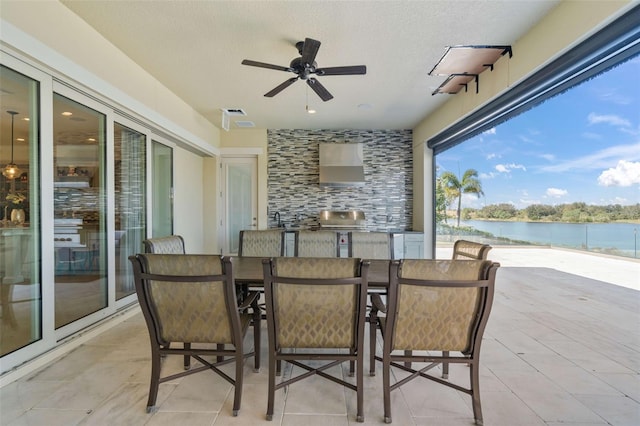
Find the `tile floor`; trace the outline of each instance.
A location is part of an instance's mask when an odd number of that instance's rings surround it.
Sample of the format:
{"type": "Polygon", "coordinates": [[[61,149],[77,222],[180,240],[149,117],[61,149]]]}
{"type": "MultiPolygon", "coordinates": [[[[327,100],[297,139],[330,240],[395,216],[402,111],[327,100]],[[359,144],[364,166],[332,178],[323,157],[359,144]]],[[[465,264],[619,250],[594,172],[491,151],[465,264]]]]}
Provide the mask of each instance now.
{"type": "MultiPolygon", "coordinates": [[[[640,292],[626,288],[548,268],[502,266],[498,273],[496,298],[483,344],[481,362],[481,394],[485,425],[640,425],[640,292]]],[[[212,373],[205,372],[160,385],[158,411],[152,414],[145,412],[150,367],[147,331],[141,314],[137,314],[56,361],[0,389],[0,425],[216,425],[355,425],[355,393],[314,376],[276,393],[276,411],[272,423],[264,420],[267,395],[267,369],[252,373],[252,360],[247,361],[242,407],[238,417],[231,417],[232,387],[212,373]]],[[[392,393],[393,425],[473,425],[473,417],[468,396],[426,380],[415,380],[392,393]]],[[[381,374],[379,365],[376,377],[365,376],[365,424],[383,424],[381,374]]],[[[467,384],[467,366],[451,366],[450,380],[467,384]]],[[[169,357],[164,364],[165,370],[181,370],[181,357],[169,357]]],[[[263,330],[263,366],[266,366],[266,334],[263,330]]],[[[251,335],[244,342],[251,345],[251,335]]]]}

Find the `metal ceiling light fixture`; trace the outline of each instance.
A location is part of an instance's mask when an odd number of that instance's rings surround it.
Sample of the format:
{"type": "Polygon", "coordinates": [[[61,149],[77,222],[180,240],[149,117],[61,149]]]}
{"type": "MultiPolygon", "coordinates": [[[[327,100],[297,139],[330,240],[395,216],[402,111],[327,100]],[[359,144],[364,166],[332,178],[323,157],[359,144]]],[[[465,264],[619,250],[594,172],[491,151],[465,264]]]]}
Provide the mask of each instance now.
{"type": "Polygon", "coordinates": [[[11,162],[6,165],[2,173],[7,179],[12,180],[19,176],[19,170],[18,166],[14,162],[14,117],[19,113],[15,111],[8,110],[7,113],[11,115],[11,162]]]}

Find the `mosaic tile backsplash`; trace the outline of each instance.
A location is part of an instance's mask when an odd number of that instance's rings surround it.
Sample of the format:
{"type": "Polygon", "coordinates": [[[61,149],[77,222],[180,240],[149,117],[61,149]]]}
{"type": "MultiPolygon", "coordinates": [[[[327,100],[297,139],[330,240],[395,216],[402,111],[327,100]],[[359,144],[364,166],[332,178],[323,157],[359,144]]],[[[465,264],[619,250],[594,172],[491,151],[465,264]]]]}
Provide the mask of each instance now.
{"type": "Polygon", "coordinates": [[[276,226],[275,213],[279,212],[282,221],[288,226],[297,225],[305,227],[317,226],[320,210],[364,210],[368,230],[411,230],[413,214],[413,191],[412,130],[298,130],[268,130],[268,204],[269,226],[276,226]],[[365,186],[351,188],[319,187],[319,143],[363,143],[365,186]]]}

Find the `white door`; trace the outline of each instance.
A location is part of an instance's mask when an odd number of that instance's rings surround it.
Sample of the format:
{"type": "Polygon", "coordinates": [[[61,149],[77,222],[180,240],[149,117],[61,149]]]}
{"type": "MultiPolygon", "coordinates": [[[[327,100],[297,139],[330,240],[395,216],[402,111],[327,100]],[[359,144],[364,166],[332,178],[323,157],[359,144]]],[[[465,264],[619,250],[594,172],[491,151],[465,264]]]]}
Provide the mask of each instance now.
{"type": "Polygon", "coordinates": [[[222,204],[223,208],[221,228],[222,228],[223,242],[223,254],[237,254],[239,246],[239,231],[247,229],[257,229],[257,157],[223,157],[221,161],[222,204]]]}

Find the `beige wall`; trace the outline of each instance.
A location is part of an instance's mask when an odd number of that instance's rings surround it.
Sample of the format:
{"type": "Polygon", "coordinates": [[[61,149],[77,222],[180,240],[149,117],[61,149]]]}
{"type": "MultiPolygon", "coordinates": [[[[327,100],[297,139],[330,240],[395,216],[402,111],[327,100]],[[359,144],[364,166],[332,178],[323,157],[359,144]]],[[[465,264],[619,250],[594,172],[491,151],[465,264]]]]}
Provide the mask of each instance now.
{"type": "MultiPolygon", "coordinates": [[[[476,94],[474,90],[458,93],[416,126],[413,130],[414,153],[418,153],[425,142],[486,103],[505,92],[511,87],[592,34],[632,7],[634,2],[624,1],[564,1],[554,9],[529,32],[512,45],[513,57],[503,56],[496,64],[493,71],[486,71],[480,75],[480,93],[476,94]]],[[[421,165],[417,162],[431,162],[432,155],[429,149],[425,147],[425,155],[414,155],[414,176],[415,194],[422,193],[421,189],[433,191],[431,180],[431,165],[421,165]],[[418,187],[423,182],[422,188],[418,187]]],[[[417,195],[415,199],[414,212],[415,218],[414,229],[428,229],[433,220],[433,211],[430,193],[425,193],[422,201],[417,195]]]]}
{"type": "Polygon", "coordinates": [[[185,243],[185,248],[188,253],[203,253],[205,238],[202,231],[208,226],[203,222],[204,203],[202,182],[204,182],[204,159],[200,156],[185,150],[176,149],[173,156],[174,164],[174,233],[183,236],[185,243]]]}
{"type": "Polygon", "coordinates": [[[36,62],[60,75],[107,97],[115,104],[131,111],[133,115],[140,115],[160,126],[180,143],[184,143],[210,153],[212,148],[219,145],[219,130],[170,91],[63,5],[56,1],[2,1],[1,17],[4,22],[0,27],[2,42],[29,55],[36,62]],[[16,33],[13,29],[23,32],[25,36],[16,33]]]}
{"type": "Polygon", "coordinates": [[[218,213],[217,195],[219,192],[219,157],[212,157],[210,158],[203,158],[203,183],[201,196],[203,201],[203,226],[201,232],[203,240],[202,253],[213,254],[220,254],[222,252],[219,242],[218,222],[219,224],[218,213]]]}

